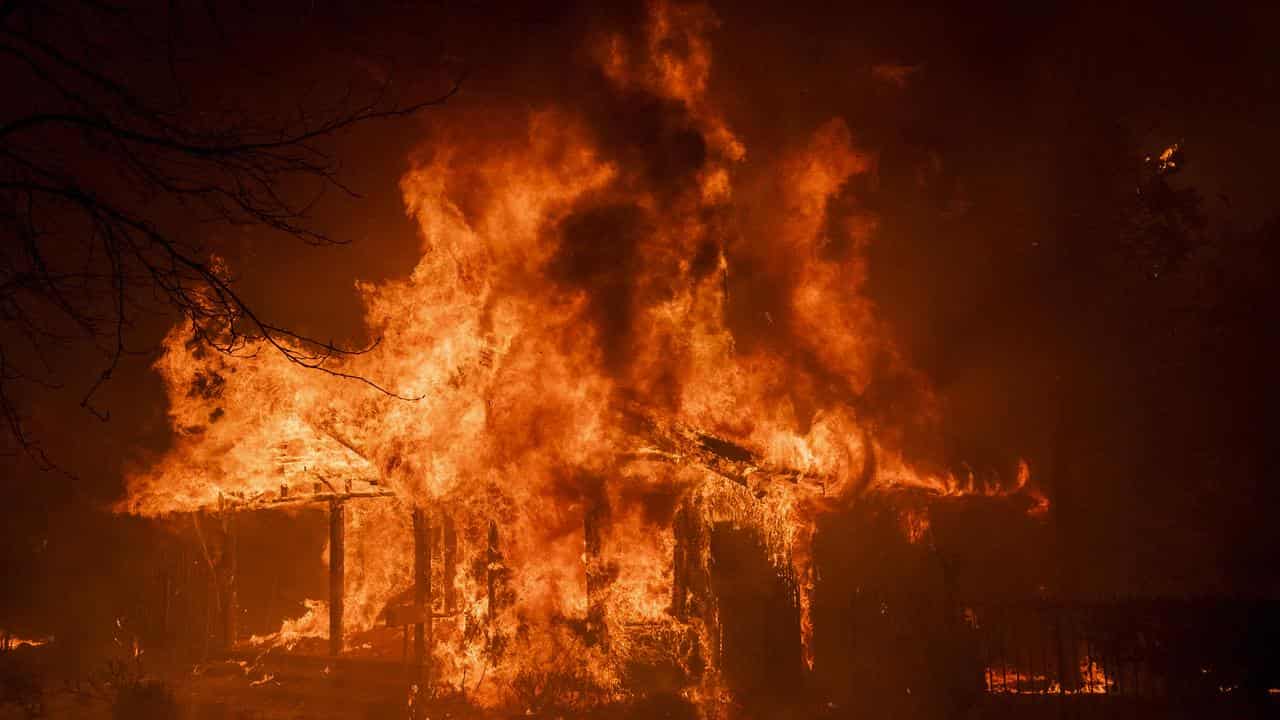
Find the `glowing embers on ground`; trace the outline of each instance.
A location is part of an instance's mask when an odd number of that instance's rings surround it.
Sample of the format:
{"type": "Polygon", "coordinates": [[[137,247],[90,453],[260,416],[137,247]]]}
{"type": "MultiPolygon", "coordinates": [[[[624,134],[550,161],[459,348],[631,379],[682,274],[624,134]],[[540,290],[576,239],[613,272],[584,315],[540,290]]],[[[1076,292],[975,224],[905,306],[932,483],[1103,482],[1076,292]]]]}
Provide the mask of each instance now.
{"type": "Polygon", "coordinates": [[[1056,695],[1084,695],[1115,694],[1119,689],[1116,682],[1107,675],[1101,662],[1093,658],[1085,657],[1079,661],[1078,673],[1071,683],[1064,684],[1060,678],[1028,670],[1006,663],[986,668],[984,674],[987,692],[995,694],[1056,695]]]}
{"type": "MultiPolygon", "coordinates": [[[[1004,663],[985,668],[984,677],[986,692],[999,695],[1063,696],[1082,695],[1117,695],[1129,697],[1164,697],[1172,690],[1162,684],[1163,680],[1135,663],[1116,671],[1115,662],[1102,658],[1084,657],[1079,662],[1078,671],[1066,685],[1056,673],[1047,674],[1004,663]],[[1113,668],[1109,673],[1107,667],[1113,668]]],[[[1229,695],[1240,690],[1238,683],[1214,686],[1211,691],[1221,695],[1229,695]]],[[[1267,695],[1280,695],[1280,688],[1267,688],[1267,695]]],[[[1213,671],[1202,667],[1202,674],[1210,675],[1213,671]]]]}
{"type": "Polygon", "coordinates": [[[54,642],[55,638],[52,636],[34,637],[28,637],[0,630],[0,651],[8,651],[26,647],[31,648],[44,646],[54,642]]]}

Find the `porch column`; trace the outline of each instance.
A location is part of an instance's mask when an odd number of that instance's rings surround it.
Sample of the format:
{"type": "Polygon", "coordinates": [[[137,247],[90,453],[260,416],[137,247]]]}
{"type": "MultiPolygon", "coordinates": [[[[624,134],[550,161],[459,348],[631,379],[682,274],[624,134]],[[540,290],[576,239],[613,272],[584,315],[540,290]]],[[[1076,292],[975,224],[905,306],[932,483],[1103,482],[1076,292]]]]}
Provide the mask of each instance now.
{"type": "Polygon", "coordinates": [[[344,640],[343,636],[345,592],[345,506],[341,500],[330,500],[329,594],[329,652],[332,657],[342,655],[344,640]]]}

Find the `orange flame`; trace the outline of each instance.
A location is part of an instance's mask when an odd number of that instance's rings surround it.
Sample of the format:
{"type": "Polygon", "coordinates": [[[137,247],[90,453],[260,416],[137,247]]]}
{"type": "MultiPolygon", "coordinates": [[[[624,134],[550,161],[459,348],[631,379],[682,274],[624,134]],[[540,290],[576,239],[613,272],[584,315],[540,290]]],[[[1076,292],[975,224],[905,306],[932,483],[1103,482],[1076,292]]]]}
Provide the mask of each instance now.
{"type": "MultiPolygon", "coordinates": [[[[349,515],[347,632],[367,631],[411,586],[409,509],[416,506],[457,523],[456,608],[440,607],[436,679],[488,704],[514,700],[533,673],[559,672],[584,676],[606,694],[621,692],[621,659],[639,647],[638,632],[705,633],[707,620],[673,614],[674,507],[695,509],[700,523],[733,522],[759,528],[773,562],[790,573],[798,587],[805,662],[812,668],[811,547],[815,515],[864,493],[914,487],[938,495],[1035,493],[1024,462],[1014,487],[981,484],[972,477],[934,476],[913,469],[889,435],[880,438],[852,401],[871,385],[876,361],[904,364],[862,291],[876,219],[850,201],[850,181],[875,169],[843,120],[831,119],[759,170],[746,168],[746,150],[712,97],[709,33],[716,19],[705,7],[656,2],[642,40],[601,36],[594,54],[604,76],[618,88],[665,100],[705,155],[687,179],[655,187],[640,168],[628,166],[571,107],[549,107],[499,118],[466,113],[443,126],[400,182],[406,206],[421,231],[422,256],[408,279],[360,285],[369,333],[384,340],[373,352],[333,361],[343,372],[378,379],[411,402],[377,394],[360,384],[302,369],[265,349],[251,359],[230,360],[190,342],[183,327],[171,330],[156,368],[166,383],[175,442],[168,453],[131,474],[122,510],[143,515],[271,504],[343,494],[371,497],[349,515]],[[779,302],[742,320],[732,317],[734,283],[763,264],[785,284],[779,302]],[[570,627],[586,617],[586,634],[570,627]]],[[[284,643],[327,634],[324,603],[310,600],[306,614],[253,644],[284,643]]],[[[717,698],[713,671],[696,694],[717,698]]]]}

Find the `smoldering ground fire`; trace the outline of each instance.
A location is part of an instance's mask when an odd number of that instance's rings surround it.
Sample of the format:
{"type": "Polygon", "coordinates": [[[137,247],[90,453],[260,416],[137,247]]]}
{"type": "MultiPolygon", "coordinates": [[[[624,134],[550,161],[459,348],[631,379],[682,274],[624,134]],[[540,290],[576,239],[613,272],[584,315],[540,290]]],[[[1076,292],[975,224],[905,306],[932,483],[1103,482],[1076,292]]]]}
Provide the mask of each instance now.
{"type": "MultiPolygon", "coordinates": [[[[571,27],[575,73],[563,91],[542,77],[529,93],[463,92],[420,120],[399,177],[399,200],[416,236],[408,274],[356,282],[361,343],[326,343],[221,311],[247,260],[234,242],[214,243],[205,284],[177,285],[185,316],[166,330],[150,368],[163,384],[165,445],[130,449],[112,521],[133,529],[141,571],[125,608],[113,611],[111,695],[147,691],[144,668],[173,682],[200,712],[292,708],[321,716],[764,717],[991,717],[1022,713],[1119,714],[1227,707],[1263,712],[1278,691],[1263,649],[1273,626],[1266,601],[1077,593],[1079,568],[1108,559],[1071,536],[1094,500],[1064,480],[1063,466],[1101,456],[1064,417],[1103,396],[1060,399],[1035,413],[1053,442],[1026,442],[1008,420],[974,422],[973,404],[1007,413],[1027,384],[986,380],[965,387],[963,363],[922,353],[893,298],[946,294],[935,277],[885,290],[901,228],[915,222],[942,236],[982,192],[945,177],[943,159],[931,148],[886,168],[884,131],[825,105],[836,92],[810,77],[738,76],[719,59],[723,7],[658,0],[571,27]],[[770,124],[771,108],[738,106],[775,85],[808,97],[806,107],[770,124]],[[885,201],[886,182],[947,196],[929,211],[885,201]],[[957,403],[957,385],[981,398],[957,403]]],[[[1169,235],[1167,207],[1186,200],[1166,182],[1182,168],[1183,140],[1165,139],[1144,153],[1117,183],[1152,236],[1169,235]]],[[[887,107],[937,70],[925,62],[877,55],[856,69],[887,107]]],[[[75,636],[5,635],[4,648],[78,647],[75,636]]],[[[1174,272],[1170,253],[1141,248],[1145,275],[1174,272]]],[[[1061,310],[1064,346],[1094,317],[1061,310]]],[[[996,342],[983,356],[1013,355],[996,342]]]]}

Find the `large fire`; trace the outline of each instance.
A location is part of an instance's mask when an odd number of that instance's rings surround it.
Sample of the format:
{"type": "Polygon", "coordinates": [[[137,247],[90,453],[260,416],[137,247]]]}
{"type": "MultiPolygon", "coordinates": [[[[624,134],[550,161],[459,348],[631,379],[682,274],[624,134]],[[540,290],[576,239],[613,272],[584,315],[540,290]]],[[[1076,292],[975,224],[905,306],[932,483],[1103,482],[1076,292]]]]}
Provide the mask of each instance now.
{"type": "MultiPolygon", "coordinates": [[[[817,515],[869,493],[909,487],[937,495],[1023,493],[1045,508],[1024,463],[1006,484],[923,470],[909,463],[892,430],[872,421],[860,402],[877,368],[888,362],[916,381],[863,292],[876,218],[856,206],[850,184],[876,167],[841,118],[824,121],[802,142],[753,157],[710,94],[712,14],[704,8],[657,2],[642,34],[598,36],[592,53],[606,82],[664,107],[664,133],[679,155],[661,160],[610,151],[574,107],[544,107],[498,118],[461,111],[445,116],[401,183],[406,207],[421,229],[421,259],[408,279],[361,287],[369,335],[382,339],[371,352],[332,360],[328,369],[377,381],[390,391],[298,366],[266,348],[249,358],[230,359],[192,342],[189,327],[173,327],[157,366],[167,386],[175,442],[170,452],[132,474],[122,510],[148,516],[271,504],[305,496],[368,496],[347,504],[346,634],[352,638],[379,625],[387,609],[413,593],[413,508],[430,523],[435,621],[433,683],[464,690],[481,703],[498,703],[531,672],[556,668],[604,694],[622,692],[622,659],[645,651],[645,638],[665,637],[670,647],[713,646],[714,603],[699,588],[708,563],[705,528],[725,521],[757,529],[773,564],[796,584],[806,662],[812,662],[810,543],[817,515]],[[733,294],[760,292],[761,277],[771,282],[769,303],[733,294]]],[[[323,600],[316,599],[307,614],[258,644],[327,634],[323,600]]],[[[905,528],[915,542],[928,534],[928,516],[910,515],[905,528]]],[[[713,666],[697,692],[718,693],[713,666]]]]}

